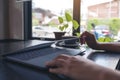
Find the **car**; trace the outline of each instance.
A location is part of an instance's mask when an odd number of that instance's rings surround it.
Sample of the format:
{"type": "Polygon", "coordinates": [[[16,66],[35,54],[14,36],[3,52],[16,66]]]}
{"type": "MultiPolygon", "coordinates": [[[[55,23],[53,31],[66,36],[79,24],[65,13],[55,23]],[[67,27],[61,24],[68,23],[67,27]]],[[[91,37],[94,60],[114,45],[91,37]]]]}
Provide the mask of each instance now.
{"type": "Polygon", "coordinates": [[[97,25],[96,27],[95,25],[94,32],[96,37],[98,38],[102,37],[106,37],[106,36],[110,37],[110,33],[109,26],[105,25],[97,25]]]}
{"type": "Polygon", "coordinates": [[[33,36],[36,37],[53,37],[54,36],[53,32],[56,31],[57,31],[57,29],[53,27],[47,26],[33,26],[32,28],[33,36]]]}

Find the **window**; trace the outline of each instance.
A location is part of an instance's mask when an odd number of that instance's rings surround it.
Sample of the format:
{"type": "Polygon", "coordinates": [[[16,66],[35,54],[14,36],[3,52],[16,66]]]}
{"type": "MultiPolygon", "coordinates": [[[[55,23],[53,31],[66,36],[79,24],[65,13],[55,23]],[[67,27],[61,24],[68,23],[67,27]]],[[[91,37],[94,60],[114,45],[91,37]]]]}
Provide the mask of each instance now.
{"type": "Polygon", "coordinates": [[[96,35],[99,35],[97,39],[99,40],[97,41],[101,41],[104,42],[105,38],[110,38],[105,40],[107,40],[112,39],[109,41],[116,41],[120,40],[120,34],[119,36],[120,30],[120,0],[92,0],[90,1],[86,0],[82,0],[81,7],[81,26],[85,26],[84,27],[86,30],[94,33],[94,32],[98,34],[96,35]],[[107,27],[109,28],[105,29],[107,25],[107,27]],[[94,26],[92,25],[93,23],[94,25],[94,26]],[[104,29],[104,30],[102,29],[103,27],[104,29]],[[99,30],[98,28],[99,26],[99,30]]]}
{"type": "MultiPolygon", "coordinates": [[[[96,31],[99,36],[97,37],[98,41],[102,38],[106,38],[106,37],[111,39],[111,41],[116,41],[120,40],[120,5],[120,1],[118,0],[91,0],[93,1],[85,0],[32,0],[32,37],[45,38],[54,38],[54,36],[53,32],[55,31],[59,31],[57,27],[58,21],[57,17],[60,16],[64,16],[64,14],[66,11],[70,12],[74,19],[76,19],[80,24],[80,29],[79,28],[78,31],[80,30],[80,34],[86,30],[94,33],[96,31]],[[96,29],[95,27],[97,26],[108,26],[108,29],[106,30],[101,30],[103,29],[98,30],[94,30],[96,29]],[[94,24],[94,26],[91,25],[94,24]]],[[[72,35],[72,32],[71,33],[72,35]]],[[[104,42],[104,39],[103,40],[104,42]]]]}
{"type": "MultiPolygon", "coordinates": [[[[59,25],[58,20],[58,16],[64,16],[65,12],[69,12],[72,16],[73,14],[73,2],[75,1],[71,0],[32,0],[32,37],[45,38],[54,38],[54,33],[52,32],[56,31],[60,31],[59,30],[57,27],[58,23],[59,25]]],[[[72,31],[70,34],[72,35],[72,31]]]]}

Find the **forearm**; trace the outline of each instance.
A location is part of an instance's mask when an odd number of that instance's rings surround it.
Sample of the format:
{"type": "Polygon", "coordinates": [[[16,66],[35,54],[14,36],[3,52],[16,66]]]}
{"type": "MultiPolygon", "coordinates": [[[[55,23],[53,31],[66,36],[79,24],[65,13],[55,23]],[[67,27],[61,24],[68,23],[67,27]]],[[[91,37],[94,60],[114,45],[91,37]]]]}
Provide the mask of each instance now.
{"type": "Polygon", "coordinates": [[[100,74],[98,80],[120,80],[120,72],[116,70],[112,70],[107,68],[106,69],[102,69],[100,74]]]}
{"type": "Polygon", "coordinates": [[[90,68],[91,70],[90,72],[91,72],[91,75],[89,74],[92,77],[89,77],[89,79],[88,80],[120,80],[120,72],[116,70],[115,70],[108,68],[99,65],[93,64],[93,66],[90,68]],[[92,76],[91,75],[92,75],[92,76]]]}
{"type": "Polygon", "coordinates": [[[98,43],[98,44],[96,48],[98,50],[103,50],[116,52],[120,52],[120,43],[118,42],[116,43],[98,43]]]}
{"type": "Polygon", "coordinates": [[[86,68],[86,66],[90,69],[86,71],[81,74],[82,73],[78,73],[77,75],[78,76],[72,79],[75,80],[120,80],[120,72],[115,70],[110,69],[99,65],[94,64],[96,63],[91,63],[90,61],[89,65],[85,64],[84,68],[85,66],[86,68]],[[82,75],[85,74],[87,75],[82,75]]]}

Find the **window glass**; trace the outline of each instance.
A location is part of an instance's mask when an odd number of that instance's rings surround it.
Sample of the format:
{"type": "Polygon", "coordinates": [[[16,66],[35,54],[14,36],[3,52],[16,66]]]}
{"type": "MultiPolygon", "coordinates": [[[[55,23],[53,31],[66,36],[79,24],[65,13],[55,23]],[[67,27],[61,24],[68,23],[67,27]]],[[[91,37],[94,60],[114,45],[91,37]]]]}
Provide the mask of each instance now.
{"type": "Polygon", "coordinates": [[[120,39],[120,0],[89,0],[91,1],[87,0],[82,0],[81,7],[81,23],[82,29],[84,26],[84,30],[82,31],[86,30],[94,33],[96,37],[97,40],[102,42],[111,41],[119,41],[120,39]]]}
{"type": "Polygon", "coordinates": [[[32,0],[32,37],[38,37],[42,38],[40,37],[47,38],[54,38],[54,33],[52,32],[57,31],[59,31],[58,27],[57,27],[59,23],[58,20],[58,16],[64,16],[64,15],[66,11],[70,13],[72,16],[73,10],[73,0],[32,0]]]}
{"type": "MultiPolygon", "coordinates": [[[[92,1],[86,0],[81,0],[81,13],[80,18],[81,16],[80,29],[80,33],[81,33],[87,30],[87,31],[91,32],[95,34],[97,40],[101,42],[112,41],[119,41],[120,39],[120,0],[90,0],[92,1]]],[[[64,13],[67,11],[71,13],[72,16],[73,12],[73,0],[32,0],[32,31],[33,37],[41,37],[54,38],[54,36],[53,32],[55,31],[59,31],[59,29],[55,26],[58,26],[58,16],[64,16],[64,13]]]]}

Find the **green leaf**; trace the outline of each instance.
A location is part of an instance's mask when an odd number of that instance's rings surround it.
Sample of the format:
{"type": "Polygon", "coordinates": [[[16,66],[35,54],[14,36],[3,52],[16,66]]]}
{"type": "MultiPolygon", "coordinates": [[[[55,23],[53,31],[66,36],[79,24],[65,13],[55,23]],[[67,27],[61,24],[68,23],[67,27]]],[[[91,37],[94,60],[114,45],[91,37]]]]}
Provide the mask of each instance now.
{"type": "Polygon", "coordinates": [[[77,21],[76,20],[72,20],[73,26],[73,27],[75,30],[78,29],[79,25],[77,21]]]}
{"type": "Polygon", "coordinates": [[[97,39],[99,40],[97,41],[102,42],[111,42],[113,40],[109,37],[101,37],[97,39]]]}
{"type": "Polygon", "coordinates": [[[80,33],[76,32],[78,33],[74,33],[78,36],[76,37],[80,37],[80,33]]]}
{"type": "Polygon", "coordinates": [[[113,40],[109,37],[105,37],[105,42],[111,42],[113,40]]]}
{"type": "Polygon", "coordinates": [[[59,28],[62,32],[64,30],[64,26],[60,26],[59,28]]]}
{"type": "Polygon", "coordinates": [[[58,17],[59,22],[60,24],[63,23],[63,18],[62,17],[58,17]]]}
{"type": "Polygon", "coordinates": [[[65,24],[64,27],[65,29],[68,28],[68,24],[65,24]]]}
{"type": "Polygon", "coordinates": [[[72,16],[68,13],[66,11],[65,16],[65,17],[67,21],[68,22],[72,21],[72,16]]]}
{"type": "Polygon", "coordinates": [[[99,38],[98,39],[99,42],[104,42],[104,37],[101,37],[99,38]]]}

